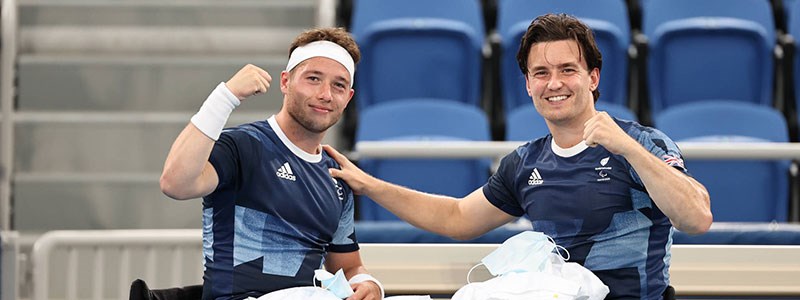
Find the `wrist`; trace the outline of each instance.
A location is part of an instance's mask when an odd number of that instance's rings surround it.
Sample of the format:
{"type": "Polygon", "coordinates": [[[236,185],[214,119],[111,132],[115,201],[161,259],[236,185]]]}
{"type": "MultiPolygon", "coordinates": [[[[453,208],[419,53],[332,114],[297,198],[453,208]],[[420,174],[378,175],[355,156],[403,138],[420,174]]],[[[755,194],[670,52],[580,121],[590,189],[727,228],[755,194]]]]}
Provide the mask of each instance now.
{"type": "Polygon", "coordinates": [[[232,111],[241,103],[237,97],[231,92],[223,82],[219,84],[210,94],[199,110],[191,119],[191,123],[208,137],[216,141],[219,137],[232,111]]]}
{"type": "Polygon", "coordinates": [[[348,283],[353,284],[369,281],[373,282],[379,287],[381,295],[381,299],[383,299],[385,295],[384,293],[384,289],[382,285],[377,279],[370,275],[365,273],[359,273],[361,274],[357,274],[351,278],[348,282],[348,283]]]}
{"type": "Polygon", "coordinates": [[[383,180],[377,178],[367,174],[367,179],[365,182],[364,187],[363,194],[373,199],[380,198],[378,195],[384,195],[391,191],[393,184],[383,180]]]}

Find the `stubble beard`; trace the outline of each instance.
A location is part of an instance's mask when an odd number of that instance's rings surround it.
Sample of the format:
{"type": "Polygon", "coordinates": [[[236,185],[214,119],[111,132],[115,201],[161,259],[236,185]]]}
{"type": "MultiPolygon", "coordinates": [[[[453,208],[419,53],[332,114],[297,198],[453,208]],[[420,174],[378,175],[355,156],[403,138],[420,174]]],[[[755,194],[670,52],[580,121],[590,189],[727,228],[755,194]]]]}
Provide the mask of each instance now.
{"type": "Polygon", "coordinates": [[[301,126],[308,131],[313,133],[320,134],[325,132],[336,123],[341,118],[341,114],[329,122],[319,121],[309,117],[309,114],[302,112],[300,108],[292,104],[288,110],[289,116],[297,122],[301,126]]]}

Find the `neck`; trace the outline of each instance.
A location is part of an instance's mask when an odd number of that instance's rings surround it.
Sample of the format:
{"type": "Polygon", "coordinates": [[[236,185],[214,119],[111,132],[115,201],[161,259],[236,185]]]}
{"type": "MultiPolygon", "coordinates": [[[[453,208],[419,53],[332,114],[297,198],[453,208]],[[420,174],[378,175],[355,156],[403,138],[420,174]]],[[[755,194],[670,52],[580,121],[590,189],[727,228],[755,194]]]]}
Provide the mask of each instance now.
{"type": "Polygon", "coordinates": [[[310,132],[301,125],[284,110],[281,110],[276,116],[276,120],[281,129],[289,140],[299,148],[305,152],[311,154],[320,154],[320,145],[325,133],[318,133],[310,132]]]}
{"type": "Polygon", "coordinates": [[[583,128],[567,127],[561,127],[550,125],[550,122],[548,122],[548,126],[553,137],[553,142],[557,145],[562,148],[569,148],[574,146],[583,141],[583,128]]]}
{"type": "Polygon", "coordinates": [[[546,123],[553,137],[553,141],[561,148],[571,148],[585,139],[583,138],[585,125],[584,124],[596,114],[596,110],[590,109],[587,114],[567,120],[555,121],[546,120],[546,123]]]}

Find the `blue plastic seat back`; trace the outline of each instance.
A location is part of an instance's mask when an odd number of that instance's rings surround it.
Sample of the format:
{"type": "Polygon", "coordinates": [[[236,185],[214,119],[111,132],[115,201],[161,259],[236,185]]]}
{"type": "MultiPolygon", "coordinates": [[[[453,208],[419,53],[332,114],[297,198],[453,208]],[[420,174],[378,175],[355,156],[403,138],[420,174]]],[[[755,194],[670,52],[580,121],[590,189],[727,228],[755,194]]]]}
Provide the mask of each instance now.
{"type": "Polygon", "coordinates": [[[576,16],[594,31],[596,41],[601,52],[603,60],[599,90],[601,94],[599,101],[623,105],[627,105],[628,73],[628,48],[630,44],[630,28],[626,4],[621,0],[500,0],[498,6],[497,28],[501,38],[501,76],[504,108],[507,113],[518,107],[530,104],[531,99],[525,88],[525,79],[519,68],[516,58],[521,38],[534,18],[545,13],[565,13],[576,16]]]}
{"type": "MultiPolygon", "coordinates": [[[[711,204],[714,221],[729,222],[766,222],[773,221],[785,222],[788,218],[788,180],[789,162],[784,160],[726,160],[686,159],[686,166],[692,176],[705,185],[711,197],[711,204]]],[[[654,118],[657,127],[677,142],[723,142],[727,143],[750,142],[788,142],[788,135],[786,123],[782,115],[772,108],[743,102],[729,101],[705,101],[683,105],[668,109],[654,118]]]]}
{"type": "Polygon", "coordinates": [[[477,0],[439,0],[435,1],[413,0],[391,1],[355,0],[351,30],[360,46],[362,57],[356,72],[357,107],[361,110],[375,104],[404,99],[424,97],[468,103],[475,106],[479,105],[481,89],[482,49],[485,39],[484,26],[480,4],[477,0]]]}
{"type": "MultiPolygon", "coordinates": [[[[375,105],[360,113],[360,120],[355,141],[418,141],[422,140],[453,141],[469,140],[474,141],[489,141],[490,137],[488,119],[482,111],[473,106],[455,102],[442,101],[435,99],[412,99],[375,105]]],[[[426,192],[459,197],[465,196],[485,183],[490,171],[490,160],[486,159],[363,159],[358,163],[364,171],[378,178],[397,184],[426,192]]],[[[367,197],[360,197],[357,208],[361,220],[399,220],[396,216],[383,208],[367,197]]]]}
{"type": "MultiPolygon", "coordinates": [[[[785,8],[787,15],[787,32],[794,37],[794,40],[796,49],[800,49],[800,1],[794,0],[790,1],[786,0],[784,3],[786,4],[785,8]]],[[[796,107],[800,107],[800,55],[798,55],[796,50],[793,63],[794,77],[795,99],[796,107]]],[[[800,114],[800,110],[796,111],[800,114]]]]}
{"type": "Polygon", "coordinates": [[[649,39],[648,74],[648,84],[651,111],[654,115],[669,107],[686,103],[710,99],[727,99],[771,106],[774,77],[773,49],[776,43],[775,25],[769,1],[759,0],[648,0],[643,3],[643,32],[649,39]]]}
{"type": "MultiPolygon", "coordinates": [[[[506,120],[506,141],[530,141],[549,134],[549,130],[544,119],[538,113],[533,105],[529,105],[519,107],[510,112],[506,120]]],[[[596,102],[596,110],[601,111],[606,111],[610,115],[617,118],[627,120],[637,121],[635,115],[626,107],[614,104],[601,102],[596,102]]]]}

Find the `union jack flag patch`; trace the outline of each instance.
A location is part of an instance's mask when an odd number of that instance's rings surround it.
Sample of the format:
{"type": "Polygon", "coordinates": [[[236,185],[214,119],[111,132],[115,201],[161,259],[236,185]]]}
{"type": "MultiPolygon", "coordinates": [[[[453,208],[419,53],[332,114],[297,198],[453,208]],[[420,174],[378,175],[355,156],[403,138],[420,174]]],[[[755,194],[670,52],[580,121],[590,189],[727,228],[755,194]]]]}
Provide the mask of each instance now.
{"type": "Polygon", "coordinates": [[[661,157],[664,161],[664,162],[673,167],[678,166],[682,168],[686,168],[684,166],[684,162],[680,157],[671,155],[664,155],[661,157]]]}

